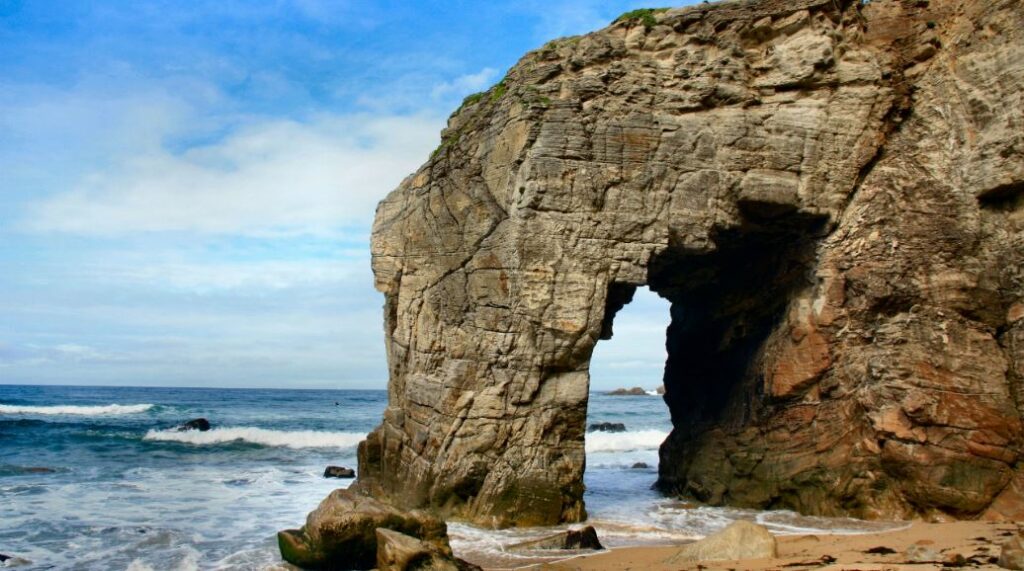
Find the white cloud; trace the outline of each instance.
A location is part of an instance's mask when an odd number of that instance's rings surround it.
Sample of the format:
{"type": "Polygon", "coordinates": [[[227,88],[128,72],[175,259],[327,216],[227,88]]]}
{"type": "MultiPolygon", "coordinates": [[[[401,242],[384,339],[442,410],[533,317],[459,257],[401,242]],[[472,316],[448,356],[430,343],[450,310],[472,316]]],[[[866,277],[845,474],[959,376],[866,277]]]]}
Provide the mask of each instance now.
{"type": "Polygon", "coordinates": [[[256,236],[315,234],[328,235],[345,226],[370,224],[376,203],[427,158],[443,123],[434,116],[406,116],[320,115],[307,122],[284,120],[255,122],[235,130],[214,143],[175,152],[162,145],[125,156],[108,168],[81,178],[71,189],[31,205],[25,226],[32,231],[105,236],[117,236],[135,232],[164,232],[175,231],[256,236]]]}
{"type": "Polygon", "coordinates": [[[450,96],[463,96],[484,90],[492,85],[497,74],[497,70],[487,67],[474,74],[468,74],[457,77],[451,81],[439,83],[432,90],[432,96],[435,100],[450,96]]]}

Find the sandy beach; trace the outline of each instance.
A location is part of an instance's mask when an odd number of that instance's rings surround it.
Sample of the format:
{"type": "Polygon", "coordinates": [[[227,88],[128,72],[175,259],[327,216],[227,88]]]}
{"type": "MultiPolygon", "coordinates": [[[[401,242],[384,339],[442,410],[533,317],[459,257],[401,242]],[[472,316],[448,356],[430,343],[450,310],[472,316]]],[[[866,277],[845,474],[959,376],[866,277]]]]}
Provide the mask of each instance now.
{"type": "Polygon", "coordinates": [[[553,563],[537,565],[531,568],[549,571],[737,571],[741,570],[758,571],[778,570],[863,571],[946,569],[961,566],[970,568],[999,569],[994,558],[998,557],[1001,543],[1019,531],[1017,523],[970,521],[946,523],[910,522],[906,528],[888,532],[854,535],[799,535],[778,537],[779,556],[774,559],[761,559],[670,564],[665,561],[677,551],[678,547],[631,547],[615,549],[553,563]],[[936,554],[935,560],[911,561],[907,551],[913,547],[920,555],[936,554]],[[957,555],[963,556],[958,566],[957,555]]]}

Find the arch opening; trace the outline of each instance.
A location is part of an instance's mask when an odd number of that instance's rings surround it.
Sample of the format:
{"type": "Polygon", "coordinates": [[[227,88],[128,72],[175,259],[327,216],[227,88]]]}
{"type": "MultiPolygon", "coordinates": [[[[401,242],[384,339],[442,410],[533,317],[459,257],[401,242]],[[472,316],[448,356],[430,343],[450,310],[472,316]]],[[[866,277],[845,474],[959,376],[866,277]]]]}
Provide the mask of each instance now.
{"type": "Polygon", "coordinates": [[[622,521],[633,519],[640,526],[657,525],[645,519],[648,509],[662,494],[652,487],[658,477],[658,450],[672,429],[669,412],[658,390],[662,382],[666,357],[665,337],[670,318],[670,303],[645,287],[617,284],[610,287],[601,339],[596,345],[590,363],[590,393],[587,406],[586,465],[583,476],[586,486],[585,501],[590,519],[622,521]],[[641,389],[640,394],[630,394],[633,389],[641,389]]]}
{"type": "Polygon", "coordinates": [[[824,219],[790,216],[785,224],[743,227],[717,233],[714,251],[696,254],[672,247],[653,260],[649,269],[649,287],[671,302],[671,322],[666,333],[665,396],[674,429],[660,448],[658,488],[665,493],[686,495],[711,504],[748,503],[742,498],[727,497],[735,487],[733,465],[719,461],[733,438],[746,428],[757,424],[772,404],[765,394],[766,382],[762,362],[771,337],[784,321],[791,300],[802,290],[813,286],[816,246],[825,229],[824,219]]]}
{"type": "MultiPolygon", "coordinates": [[[[616,388],[664,386],[664,405],[638,407],[650,416],[667,415],[664,436],[650,470],[656,475],[643,484],[627,476],[619,487],[633,480],[637,493],[653,484],[660,493],[687,496],[712,504],[748,502],[728,495],[735,482],[722,481],[744,476],[731,473],[724,463],[717,464],[734,435],[764,419],[772,404],[765,392],[764,353],[786,317],[791,300],[814,283],[813,267],[817,244],[827,227],[821,218],[790,215],[774,223],[745,226],[716,233],[712,250],[697,252],[673,245],[650,261],[647,287],[624,284],[610,284],[600,338],[606,340],[596,345],[591,365],[593,400],[588,408],[588,426],[609,420],[597,417],[608,404],[601,393],[616,388]],[[625,370],[632,364],[631,376],[615,375],[616,369],[625,370]],[[660,354],[649,350],[653,346],[665,347],[660,354]]],[[[588,463],[594,449],[592,431],[587,434],[588,463]]],[[[626,456],[621,463],[644,461],[626,456]]],[[[588,465],[588,488],[594,478],[588,465]]],[[[637,450],[643,446],[633,438],[637,450]]]]}

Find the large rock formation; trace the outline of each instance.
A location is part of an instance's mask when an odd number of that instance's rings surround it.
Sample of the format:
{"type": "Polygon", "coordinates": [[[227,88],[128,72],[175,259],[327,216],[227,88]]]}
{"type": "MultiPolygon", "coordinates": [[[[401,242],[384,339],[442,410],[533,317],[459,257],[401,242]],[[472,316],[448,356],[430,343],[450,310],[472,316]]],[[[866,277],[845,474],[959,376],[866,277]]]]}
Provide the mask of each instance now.
{"type": "Polygon", "coordinates": [[[808,513],[880,517],[1005,515],[1021,508],[1020,454],[1024,381],[1024,3],[1008,0],[761,0],[632,13],[603,31],[553,42],[524,57],[496,87],[467,101],[452,117],[432,158],[379,205],[372,237],[376,287],[383,292],[390,377],[386,418],[360,447],[359,488],[402,507],[425,507],[487,525],[549,524],[585,518],[582,483],[589,361],[596,342],[612,335],[612,318],[642,284],[672,302],[664,383],[675,430],[661,448],[660,486],[714,504],[796,509],[808,513]]]}

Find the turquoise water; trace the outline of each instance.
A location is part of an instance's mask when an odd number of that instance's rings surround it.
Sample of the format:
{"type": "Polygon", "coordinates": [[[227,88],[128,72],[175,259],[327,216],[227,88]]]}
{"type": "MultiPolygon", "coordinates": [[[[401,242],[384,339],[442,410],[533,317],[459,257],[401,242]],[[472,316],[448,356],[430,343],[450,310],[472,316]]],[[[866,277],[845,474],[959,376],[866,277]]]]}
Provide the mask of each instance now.
{"type": "MultiPolygon", "coordinates": [[[[302,524],[307,513],[333,489],[349,482],[321,478],[327,464],[355,467],[355,446],[379,421],[386,403],[385,391],[347,391],[0,386],[0,552],[32,561],[22,569],[118,570],[269,569],[279,564],[275,532],[302,524]],[[208,418],[215,428],[208,432],[176,432],[173,427],[196,416],[208,418]]],[[[586,503],[603,542],[608,546],[672,542],[700,536],[738,518],[757,519],[783,532],[816,529],[855,531],[868,525],[856,521],[801,518],[787,512],[757,512],[690,506],[658,495],[650,488],[657,476],[657,448],[670,429],[667,408],[657,396],[615,397],[594,393],[591,397],[589,422],[622,422],[628,432],[587,434],[586,503]],[[633,469],[636,462],[645,462],[648,468],[633,469]]],[[[453,522],[449,529],[456,552],[472,560],[508,567],[536,560],[536,556],[506,553],[507,544],[550,533],[552,529],[484,530],[453,522]]]]}

